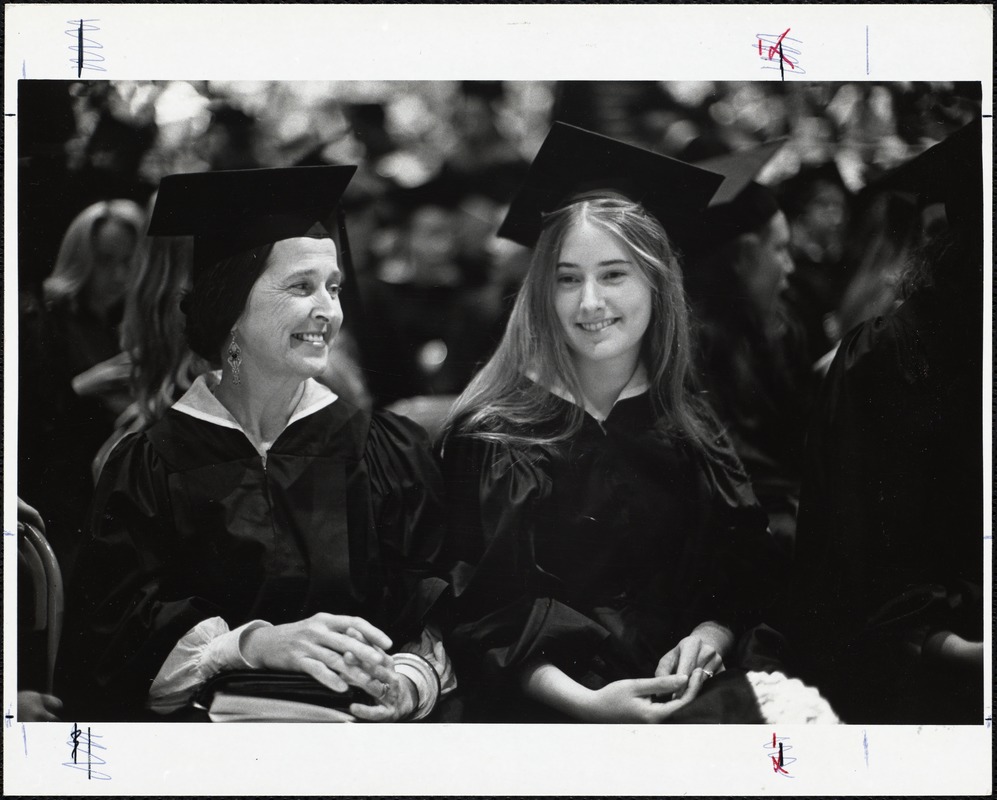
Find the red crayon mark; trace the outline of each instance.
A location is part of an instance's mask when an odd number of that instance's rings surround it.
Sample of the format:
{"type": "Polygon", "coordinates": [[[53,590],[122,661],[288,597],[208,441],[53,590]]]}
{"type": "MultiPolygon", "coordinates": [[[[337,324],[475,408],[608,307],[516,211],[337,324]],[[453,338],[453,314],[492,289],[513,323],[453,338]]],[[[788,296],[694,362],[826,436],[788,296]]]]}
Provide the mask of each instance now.
{"type": "Polygon", "coordinates": [[[788,740],[788,737],[778,737],[776,733],[772,734],[771,744],[767,739],[764,747],[771,750],[768,754],[771,761],[773,772],[790,778],[795,777],[786,769],[797,760],[787,755],[786,751],[792,748],[790,745],[784,745],[784,742],[788,740]]]}
{"type": "Polygon", "coordinates": [[[777,41],[774,45],[770,46],[768,52],[768,57],[770,61],[773,58],[776,52],[779,52],[780,46],[784,38],[786,37],[790,30],[788,27],[779,37],[777,41]]]}

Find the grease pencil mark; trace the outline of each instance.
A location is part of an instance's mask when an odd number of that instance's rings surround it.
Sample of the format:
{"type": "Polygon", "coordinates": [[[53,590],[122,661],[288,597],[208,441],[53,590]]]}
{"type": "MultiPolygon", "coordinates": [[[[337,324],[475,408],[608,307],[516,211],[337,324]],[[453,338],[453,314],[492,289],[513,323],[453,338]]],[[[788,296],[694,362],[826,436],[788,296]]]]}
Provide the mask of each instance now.
{"type": "Polygon", "coordinates": [[[787,36],[792,28],[788,28],[780,34],[770,34],[762,33],[756,34],[758,56],[763,62],[762,69],[779,69],[781,80],[785,80],[787,67],[795,75],[805,75],[806,71],[801,66],[799,57],[803,52],[795,45],[801,45],[803,41],[787,36]]]}
{"type": "Polygon", "coordinates": [[[98,754],[94,754],[94,750],[106,751],[107,747],[93,740],[104,738],[92,733],[88,726],[85,733],[75,722],[67,742],[72,748],[70,761],[63,762],[63,766],[73,769],[86,772],[88,780],[108,780],[112,779],[107,773],[93,769],[96,766],[104,766],[107,762],[98,754]]]}
{"type": "Polygon", "coordinates": [[[797,759],[788,755],[788,751],[794,748],[790,745],[786,744],[790,737],[779,737],[773,732],[771,739],[766,741],[763,746],[768,751],[767,755],[770,759],[773,771],[778,775],[791,778],[796,777],[789,774],[787,767],[794,763],[797,759]]]}
{"type": "Polygon", "coordinates": [[[104,49],[102,45],[94,39],[87,35],[100,30],[98,26],[91,24],[100,20],[94,19],[67,20],[67,23],[74,28],[65,31],[66,35],[73,36],[74,42],[69,48],[75,55],[71,62],[76,68],[78,78],[82,76],[82,71],[87,70],[105,72],[104,67],[100,66],[105,60],[103,56],[95,51],[104,49]]]}

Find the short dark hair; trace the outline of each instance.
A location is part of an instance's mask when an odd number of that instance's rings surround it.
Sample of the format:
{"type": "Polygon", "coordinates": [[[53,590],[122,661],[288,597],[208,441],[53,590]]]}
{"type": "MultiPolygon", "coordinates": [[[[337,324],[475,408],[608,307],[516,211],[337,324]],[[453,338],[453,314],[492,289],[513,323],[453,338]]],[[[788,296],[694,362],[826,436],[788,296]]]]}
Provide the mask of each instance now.
{"type": "Polygon", "coordinates": [[[181,302],[181,309],[186,316],[185,332],[190,349],[216,367],[220,364],[221,349],[232,328],[244,309],[253,286],[264,270],[274,243],[267,243],[214,263],[198,275],[191,289],[181,302]]]}

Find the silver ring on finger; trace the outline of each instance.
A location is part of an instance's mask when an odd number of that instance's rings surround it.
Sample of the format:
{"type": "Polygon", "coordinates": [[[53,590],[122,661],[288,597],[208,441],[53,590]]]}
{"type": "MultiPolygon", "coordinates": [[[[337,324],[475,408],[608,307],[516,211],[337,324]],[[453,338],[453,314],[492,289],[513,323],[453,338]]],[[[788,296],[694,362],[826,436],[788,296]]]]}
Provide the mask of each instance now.
{"type": "Polygon", "coordinates": [[[380,683],[381,689],[380,693],[376,697],[376,699],[380,700],[384,698],[388,694],[390,686],[385,682],[381,681],[380,683]]]}
{"type": "Polygon", "coordinates": [[[710,679],[714,677],[715,673],[712,671],[705,668],[702,668],[703,674],[704,672],[705,679],[710,679]]]}

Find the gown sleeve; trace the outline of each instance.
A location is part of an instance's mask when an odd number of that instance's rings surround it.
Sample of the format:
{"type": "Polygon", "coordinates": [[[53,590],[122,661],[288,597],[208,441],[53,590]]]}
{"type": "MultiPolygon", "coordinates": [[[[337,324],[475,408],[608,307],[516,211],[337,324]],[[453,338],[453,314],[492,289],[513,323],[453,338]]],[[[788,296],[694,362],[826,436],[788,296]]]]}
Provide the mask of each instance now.
{"type": "Polygon", "coordinates": [[[168,581],[171,556],[175,543],[166,467],[146,436],[138,433],[121,443],[110,456],[97,487],[88,533],[67,595],[65,631],[58,666],[59,691],[69,707],[76,706],[80,714],[94,718],[129,718],[139,714],[145,703],[153,680],[177,642],[199,622],[221,614],[216,605],[197,597],[171,596],[168,581]]]}
{"type": "Polygon", "coordinates": [[[712,593],[711,604],[720,622],[728,626],[738,637],[754,626],[769,621],[783,597],[788,571],[788,557],[768,528],[768,519],[730,441],[723,435],[716,441],[722,453],[700,472],[704,483],[701,506],[704,514],[713,518],[703,523],[715,538],[712,559],[712,593]]]}
{"type": "Polygon", "coordinates": [[[396,639],[403,641],[417,639],[430,611],[448,587],[438,567],[444,535],[444,510],[442,477],[425,433],[419,426],[407,419],[388,412],[376,412],[372,418],[366,448],[366,461],[370,479],[373,508],[385,580],[392,597],[391,607],[396,610],[396,639]]]}
{"type": "Polygon", "coordinates": [[[393,632],[399,651],[393,656],[397,670],[414,681],[419,693],[419,704],[412,719],[421,719],[429,714],[439,699],[456,689],[457,681],[449,657],[437,632],[441,601],[449,587],[442,574],[441,561],[445,527],[442,476],[424,430],[410,420],[388,412],[376,412],[372,418],[367,442],[366,457],[383,571],[395,620],[393,632]]]}
{"type": "Polygon", "coordinates": [[[844,339],[825,381],[808,440],[808,463],[801,508],[792,622],[814,674],[841,703],[846,719],[895,722],[916,707],[919,712],[952,699],[955,690],[936,677],[924,678],[921,650],[930,633],[948,629],[975,641],[983,639],[979,544],[982,502],[979,367],[968,352],[942,348],[960,327],[958,321],[934,319],[926,296],[913,296],[895,313],[863,324],[844,339]]]}
{"type": "Polygon", "coordinates": [[[584,651],[595,652],[610,633],[604,627],[555,599],[543,585],[548,578],[537,565],[533,545],[536,529],[543,524],[543,504],[551,495],[551,481],[534,455],[513,447],[459,435],[448,440],[442,456],[449,503],[447,553],[453,597],[448,622],[447,639],[462,677],[464,665],[487,681],[508,680],[529,660],[542,656],[556,663],[584,651]]]}

